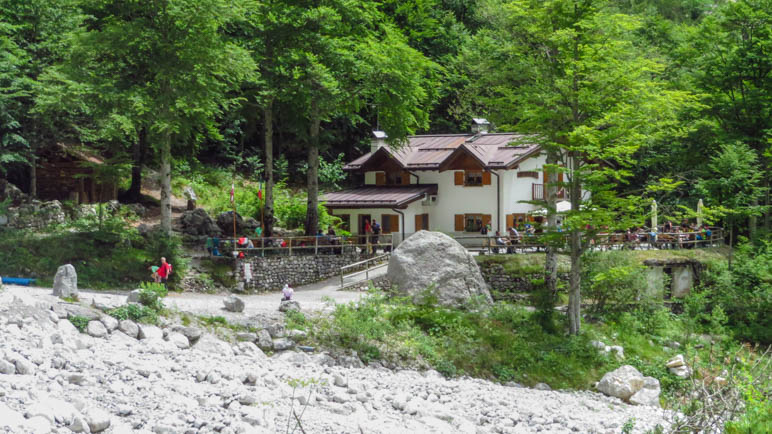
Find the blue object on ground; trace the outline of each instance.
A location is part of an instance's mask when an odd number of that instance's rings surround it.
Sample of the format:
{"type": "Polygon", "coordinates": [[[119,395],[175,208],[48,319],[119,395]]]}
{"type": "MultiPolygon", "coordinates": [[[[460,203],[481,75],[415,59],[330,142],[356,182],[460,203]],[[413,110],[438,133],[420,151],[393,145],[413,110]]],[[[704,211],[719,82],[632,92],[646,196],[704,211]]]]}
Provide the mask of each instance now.
{"type": "Polygon", "coordinates": [[[2,283],[9,284],[13,284],[17,285],[28,286],[33,283],[34,283],[36,279],[32,278],[28,278],[6,277],[4,276],[0,279],[2,279],[2,283]]]}

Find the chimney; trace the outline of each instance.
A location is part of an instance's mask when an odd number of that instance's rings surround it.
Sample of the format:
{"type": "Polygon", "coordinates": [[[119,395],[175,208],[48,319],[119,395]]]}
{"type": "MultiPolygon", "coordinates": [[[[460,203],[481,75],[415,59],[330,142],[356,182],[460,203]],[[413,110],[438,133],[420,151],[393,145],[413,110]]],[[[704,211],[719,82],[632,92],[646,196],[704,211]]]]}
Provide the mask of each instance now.
{"type": "Polygon", "coordinates": [[[488,133],[490,126],[490,122],[483,118],[473,118],[472,132],[476,134],[484,134],[488,133]]]}
{"type": "Polygon", "coordinates": [[[371,152],[374,152],[381,147],[385,146],[387,137],[386,133],[382,131],[374,130],[373,133],[373,137],[371,140],[371,152]]]}

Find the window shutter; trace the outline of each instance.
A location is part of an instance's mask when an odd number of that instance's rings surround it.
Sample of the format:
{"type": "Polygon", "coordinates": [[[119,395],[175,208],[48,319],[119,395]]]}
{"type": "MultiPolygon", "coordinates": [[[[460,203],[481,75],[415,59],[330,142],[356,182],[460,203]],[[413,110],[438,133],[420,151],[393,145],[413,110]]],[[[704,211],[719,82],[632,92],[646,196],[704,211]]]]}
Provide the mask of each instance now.
{"type": "Polygon", "coordinates": [[[562,183],[563,181],[563,177],[564,173],[562,172],[561,171],[558,175],[558,182],[562,183]]]}
{"type": "Polygon", "coordinates": [[[390,227],[390,232],[398,232],[399,230],[399,216],[397,215],[390,215],[391,222],[390,227]]]}
{"type": "Polygon", "coordinates": [[[482,174],[482,181],[483,185],[491,185],[491,173],[488,171],[484,171],[482,174]]]}
{"type": "Polygon", "coordinates": [[[402,184],[405,185],[409,185],[411,176],[409,172],[405,171],[402,174],[402,184]]]}
{"type": "Polygon", "coordinates": [[[381,231],[383,234],[390,233],[390,218],[389,220],[390,215],[388,214],[382,214],[380,219],[381,231]]]}
{"type": "Polygon", "coordinates": [[[423,228],[423,215],[415,215],[415,232],[417,232],[426,228],[423,228]]]}
{"type": "Polygon", "coordinates": [[[507,229],[514,227],[514,214],[507,214],[506,217],[506,223],[507,229]]]}
{"type": "Polygon", "coordinates": [[[455,224],[454,230],[457,231],[464,231],[464,215],[462,214],[458,214],[454,216],[455,224]]]}
{"type": "Polygon", "coordinates": [[[454,180],[455,185],[464,185],[464,172],[462,171],[457,171],[455,172],[454,173],[454,180]]]}
{"type": "Polygon", "coordinates": [[[383,172],[377,172],[376,175],[376,185],[385,185],[386,183],[386,174],[383,172]]]}
{"type": "Polygon", "coordinates": [[[492,215],[488,214],[482,215],[483,225],[486,225],[491,224],[492,219],[492,215]]]}

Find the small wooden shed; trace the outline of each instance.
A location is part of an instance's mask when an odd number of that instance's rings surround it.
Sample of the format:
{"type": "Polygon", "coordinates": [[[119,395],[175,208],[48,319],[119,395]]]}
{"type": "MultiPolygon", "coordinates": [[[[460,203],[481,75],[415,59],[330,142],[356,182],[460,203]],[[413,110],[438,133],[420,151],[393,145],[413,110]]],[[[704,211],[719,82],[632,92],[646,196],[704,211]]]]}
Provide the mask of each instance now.
{"type": "Polygon", "coordinates": [[[37,197],[43,200],[70,200],[77,204],[103,202],[117,199],[117,185],[113,182],[100,182],[94,174],[95,170],[93,166],[105,164],[105,160],[94,152],[80,146],[58,143],[49,152],[39,157],[36,169],[37,197]]]}

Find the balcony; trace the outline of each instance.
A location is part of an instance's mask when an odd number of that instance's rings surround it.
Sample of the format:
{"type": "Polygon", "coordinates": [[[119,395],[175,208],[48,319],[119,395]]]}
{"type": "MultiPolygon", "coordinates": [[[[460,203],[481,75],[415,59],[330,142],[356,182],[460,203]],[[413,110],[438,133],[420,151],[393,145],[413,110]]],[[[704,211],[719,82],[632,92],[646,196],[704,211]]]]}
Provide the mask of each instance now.
{"type": "MultiPolygon", "coordinates": [[[[544,184],[532,183],[532,200],[546,200],[545,195],[545,191],[544,184]]],[[[557,195],[557,199],[566,199],[568,196],[564,188],[559,188],[557,195]]]]}

